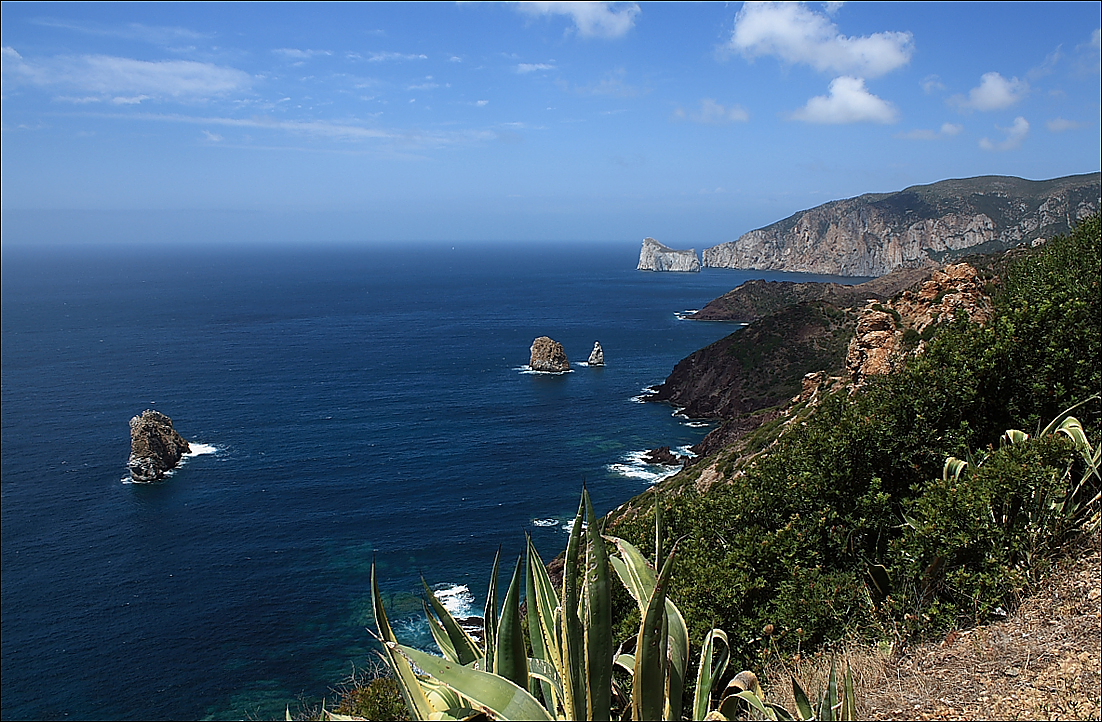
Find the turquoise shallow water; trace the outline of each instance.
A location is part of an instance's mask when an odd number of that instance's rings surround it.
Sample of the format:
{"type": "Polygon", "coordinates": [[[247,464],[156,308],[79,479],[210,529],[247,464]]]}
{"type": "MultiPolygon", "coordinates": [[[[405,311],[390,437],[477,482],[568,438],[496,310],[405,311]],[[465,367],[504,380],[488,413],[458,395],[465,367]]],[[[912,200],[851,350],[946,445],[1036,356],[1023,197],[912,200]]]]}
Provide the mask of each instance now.
{"type": "Polygon", "coordinates": [[[385,592],[411,641],[420,638],[419,574],[443,588],[468,588],[456,603],[479,612],[493,554],[519,555],[528,531],[548,559],[560,550],[584,479],[602,512],[644,490],[656,471],[632,462],[632,451],[696,443],[708,429],[686,425],[669,407],[633,401],[644,387],[661,381],[682,356],[735,330],[730,324],[679,321],[674,312],[698,307],[750,277],[782,278],[786,275],[710,269],[696,275],[635,272],[636,244],[478,245],[421,244],[356,248],[90,248],[5,249],[3,262],[2,547],[3,718],[152,719],[278,717],[300,697],[318,699],[370,655],[368,578],[373,554],[378,561],[385,592]],[[186,438],[213,447],[213,453],[195,456],[162,485],[125,484],[129,418],[149,407],[168,413],[186,438]],[[558,376],[524,374],[530,343],[541,334],[560,340],[573,361],[584,360],[599,339],[609,365],[558,376]]]}

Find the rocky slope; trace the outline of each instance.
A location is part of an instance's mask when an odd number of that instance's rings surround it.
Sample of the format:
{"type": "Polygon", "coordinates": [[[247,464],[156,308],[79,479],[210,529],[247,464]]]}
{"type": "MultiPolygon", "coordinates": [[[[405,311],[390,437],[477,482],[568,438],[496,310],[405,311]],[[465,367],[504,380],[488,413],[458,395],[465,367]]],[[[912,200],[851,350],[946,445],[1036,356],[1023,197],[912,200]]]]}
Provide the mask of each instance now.
{"type": "Polygon", "coordinates": [[[643,240],[637,270],[661,271],[697,272],[702,268],[695,249],[683,250],[672,249],[662,244],[656,240],[648,237],[643,240]]]}
{"type": "Polygon", "coordinates": [[[141,414],[132,418],[129,423],[131,431],[131,453],[127,464],[134,482],[150,482],[162,480],[167,472],[176,467],[183,455],[190,451],[190,445],[174,428],[171,418],[155,410],[146,410],[141,414]]]}
{"type": "Polygon", "coordinates": [[[569,361],[562,344],[546,336],[541,336],[534,340],[530,350],[530,361],[529,366],[531,370],[535,371],[561,373],[571,370],[569,361]]]}
{"type": "Polygon", "coordinates": [[[880,276],[902,266],[914,268],[947,262],[970,252],[989,253],[1069,232],[1076,222],[1099,211],[1102,186],[1099,172],[1044,181],[1031,181],[1013,177],[995,176],[948,180],[891,193],[871,194],[827,203],[741,236],[738,240],[707,248],[703,253],[703,266],[820,273],[850,276],[880,276]]]}

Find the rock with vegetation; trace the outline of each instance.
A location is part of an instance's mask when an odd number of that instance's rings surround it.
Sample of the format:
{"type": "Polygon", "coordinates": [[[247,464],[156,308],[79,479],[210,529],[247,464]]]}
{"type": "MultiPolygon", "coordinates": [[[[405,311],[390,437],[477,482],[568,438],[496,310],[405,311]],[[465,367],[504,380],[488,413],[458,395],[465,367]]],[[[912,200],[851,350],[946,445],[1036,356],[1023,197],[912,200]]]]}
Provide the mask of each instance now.
{"type": "MultiPolygon", "coordinates": [[[[922,353],[909,355],[887,373],[869,376],[861,388],[824,374],[806,377],[806,387],[769,422],[730,446],[724,446],[611,513],[606,533],[639,543],[653,535],[656,496],[670,537],[679,539],[679,564],[670,584],[693,637],[715,625],[744,642],[738,658],[804,653],[847,637],[900,646],[1003,617],[1042,578],[1052,560],[1086,534],[1096,533],[1102,518],[1098,453],[1102,426],[1102,294],[1102,228],[1096,216],[1081,223],[1073,233],[1016,253],[997,265],[998,279],[975,278],[965,271],[958,280],[976,289],[982,279],[988,321],[971,312],[936,323],[922,353]]],[[[879,319],[886,327],[909,322],[906,304],[885,303],[879,319]]],[[[917,319],[958,292],[941,288],[913,310],[917,319]]],[[[915,304],[933,288],[913,290],[915,304]]]]}
{"type": "Polygon", "coordinates": [[[683,250],[678,250],[667,247],[653,238],[648,237],[643,240],[637,270],[655,271],[700,272],[701,265],[695,249],[683,250]]]}
{"type": "Polygon", "coordinates": [[[150,482],[162,480],[167,472],[175,468],[183,456],[190,451],[189,443],[175,430],[171,418],[164,414],[153,410],[146,410],[141,414],[132,418],[129,423],[131,432],[131,452],[128,463],[132,479],[136,482],[150,482]]]}
{"type": "Polygon", "coordinates": [[[746,234],[736,240],[703,250],[703,266],[805,272],[851,276],[881,276],[898,267],[918,267],[948,262],[968,253],[990,253],[1068,233],[1081,220],[1099,212],[1102,184],[1099,172],[1033,182],[1015,177],[993,176],[947,180],[891,193],[867,194],[854,198],[829,202],[746,234]]]}
{"type": "Polygon", "coordinates": [[[595,342],[594,347],[587,362],[589,366],[605,366],[605,358],[603,350],[599,342],[595,342]]]}
{"type": "Polygon", "coordinates": [[[534,371],[559,373],[569,371],[570,364],[562,344],[546,336],[542,336],[535,339],[530,350],[530,369],[534,371]]]}

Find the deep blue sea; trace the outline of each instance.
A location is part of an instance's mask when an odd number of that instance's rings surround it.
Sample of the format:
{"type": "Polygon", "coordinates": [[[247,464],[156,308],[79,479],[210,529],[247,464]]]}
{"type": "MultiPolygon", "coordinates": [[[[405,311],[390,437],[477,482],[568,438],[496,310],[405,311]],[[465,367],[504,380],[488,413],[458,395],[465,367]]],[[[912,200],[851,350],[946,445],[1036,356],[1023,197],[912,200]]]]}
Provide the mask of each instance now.
{"type": "Polygon", "coordinates": [[[736,330],[732,324],[680,321],[675,313],[696,308],[750,278],[793,278],[784,274],[708,269],[696,275],[636,272],[638,244],[422,244],[355,247],[5,247],[2,266],[2,710],[3,719],[282,719],[287,704],[335,698],[331,688],[371,659],[369,569],[374,554],[392,613],[410,640],[421,639],[419,581],[472,593],[466,607],[480,614],[494,552],[516,558],[529,531],[547,560],[562,550],[584,479],[601,513],[640,493],[664,470],[640,466],[632,452],[697,443],[709,429],[672,415],[670,407],[636,401],[643,388],[662,381],[683,356],[736,330]],[[164,412],[200,451],[163,484],[128,484],[129,419],[148,407],[164,412]],[[530,344],[540,334],[562,341],[572,362],[585,361],[596,340],[604,347],[608,366],[555,375],[525,373],[530,344]]]}

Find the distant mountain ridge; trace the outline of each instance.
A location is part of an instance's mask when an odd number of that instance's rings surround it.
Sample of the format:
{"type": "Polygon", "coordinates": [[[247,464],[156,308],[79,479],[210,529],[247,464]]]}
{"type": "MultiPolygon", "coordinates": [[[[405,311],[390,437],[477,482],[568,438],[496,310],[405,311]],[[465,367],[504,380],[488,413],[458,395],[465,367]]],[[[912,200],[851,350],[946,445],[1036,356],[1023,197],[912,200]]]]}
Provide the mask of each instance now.
{"type": "Polygon", "coordinates": [[[745,234],[736,240],[705,249],[702,255],[704,267],[776,270],[848,276],[880,276],[900,267],[915,268],[949,262],[968,253],[990,253],[1070,232],[1078,221],[1099,211],[1102,192],[1102,176],[1099,172],[1034,182],[1011,176],[988,176],[947,180],[890,193],[872,193],[820,205],[745,234]]]}

